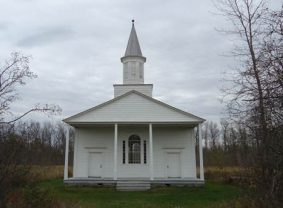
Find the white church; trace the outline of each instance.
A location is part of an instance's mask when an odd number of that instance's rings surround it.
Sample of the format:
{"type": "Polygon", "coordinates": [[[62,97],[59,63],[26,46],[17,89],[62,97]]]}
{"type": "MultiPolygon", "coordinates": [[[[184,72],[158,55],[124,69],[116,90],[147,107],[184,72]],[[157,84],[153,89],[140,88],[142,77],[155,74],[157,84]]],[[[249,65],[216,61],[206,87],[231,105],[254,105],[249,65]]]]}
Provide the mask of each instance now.
{"type": "Polygon", "coordinates": [[[69,133],[67,133],[66,142],[64,184],[110,185],[114,186],[119,190],[146,190],[155,185],[204,185],[203,157],[200,126],[204,119],[152,98],[153,84],[144,84],[144,65],[147,59],[142,54],[133,20],[132,27],[125,54],[121,59],[123,66],[123,84],[114,84],[114,98],[106,102],[67,118],[62,121],[72,126],[75,130],[74,149],[73,176],[68,178],[69,133]],[[196,155],[196,145],[200,149],[196,155]],[[197,166],[199,166],[199,174],[197,174],[197,166]]]}

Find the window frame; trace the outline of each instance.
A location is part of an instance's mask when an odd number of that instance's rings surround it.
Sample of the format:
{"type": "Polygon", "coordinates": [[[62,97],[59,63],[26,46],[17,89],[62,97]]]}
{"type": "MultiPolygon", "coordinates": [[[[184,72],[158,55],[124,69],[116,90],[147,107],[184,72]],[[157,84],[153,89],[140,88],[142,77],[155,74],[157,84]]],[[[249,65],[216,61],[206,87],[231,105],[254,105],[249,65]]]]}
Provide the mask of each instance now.
{"type": "Polygon", "coordinates": [[[126,164],[127,160],[126,162],[126,156],[127,152],[126,147],[126,140],[123,140],[122,143],[122,164],[126,164]]]}
{"type": "Polygon", "coordinates": [[[122,154],[121,161],[122,165],[147,165],[148,163],[148,150],[147,152],[148,147],[148,143],[147,139],[143,139],[137,134],[132,134],[127,138],[123,139],[122,142],[121,146],[122,154]],[[134,162],[134,163],[130,161],[130,152],[129,141],[131,136],[136,136],[140,139],[139,161],[140,162],[134,162]]]}
{"type": "Polygon", "coordinates": [[[141,157],[142,147],[141,149],[142,141],[139,135],[133,134],[128,139],[128,164],[142,164],[141,157]]]}
{"type": "Polygon", "coordinates": [[[147,164],[147,141],[145,140],[143,140],[143,164],[147,164]]]}

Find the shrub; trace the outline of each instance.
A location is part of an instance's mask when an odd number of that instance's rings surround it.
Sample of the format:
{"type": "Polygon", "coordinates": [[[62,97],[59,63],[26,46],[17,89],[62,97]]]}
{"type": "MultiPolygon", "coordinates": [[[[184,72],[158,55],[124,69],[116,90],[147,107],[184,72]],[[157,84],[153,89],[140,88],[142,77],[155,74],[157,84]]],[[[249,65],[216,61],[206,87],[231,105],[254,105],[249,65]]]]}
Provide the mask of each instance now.
{"type": "Polygon", "coordinates": [[[42,189],[37,186],[33,185],[30,185],[16,191],[10,193],[7,197],[5,201],[5,204],[6,208],[49,208],[58,207],[58,203],[53,192],[47,189],[42,189]]]}

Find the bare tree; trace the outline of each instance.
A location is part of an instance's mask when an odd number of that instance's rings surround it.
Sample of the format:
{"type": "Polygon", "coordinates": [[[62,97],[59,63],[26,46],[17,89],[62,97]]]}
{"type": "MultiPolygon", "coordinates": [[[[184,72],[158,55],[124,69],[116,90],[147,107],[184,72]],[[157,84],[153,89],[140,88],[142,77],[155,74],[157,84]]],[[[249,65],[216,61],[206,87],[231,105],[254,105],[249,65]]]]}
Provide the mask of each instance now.
{"type": "Polygon", "coordinates": [[[52,114],[56,114],[61,112],[61,108],[56,105],[50,105],[46,104],[44,105],[36,104],[34,108],[28,110],[21,115],[9,121],[5,121],[4,117],[9,113],[11,114],[10,109],[10,105],[20,97],[17,91],[17,88],[26,84],[26,79],[33,79],[37,77],[35,73],[30,70],[29,61],[30,63],[30,57],[21,54],[17,52],[14,53],[12,53],[10,59],[6,60],[4,64],[0,68],[0,124],[6,123],[11,124],[32,112],[42,112],[52,114]]]}
{"type": "Polygon", "coordinates": [[[223,142],[224,150],[227,150],[228,142],[228,138],[229,122],[227,120],[223,119],[221,119],[220,123],[221,127],[223,142]]]}
{"type": "Polygon", "coordinates": [[[35,123],[31,128],[23,132],[26,136],[26,140],[15,132],[14,126],[15,122],[32,112],[39,112],[48,113],[49,115],[56,114],[61,112],[61,108],[56,105],[50,105],[46,104],[44,105],[36,104],[34,108],[27,110],[25,113],[10,120],[5,119],[5,116],[12,113],[10,109],[11,104],[19,98],[18,90],[17,92],[18,87],[25,85],[26,80],[36,78],[36,74],[31,71],[29,65],[30,57],[28,57],[16,52],[17,53],[12,53],[10,59],[6,60],[0,67],[0,141],[0,206],[2,206],[3,200],[14,184],[19,184],[18,182],[25,176],[26,176],[29,170],[29,165],[30,159],[27,153],[31,144],[37,146],[31,146],[36,151],[40,151],[40,145],[42,144],[40,140],[40,127],[39,123],[35,123]],[[35,140],[28,144],[26,141],[30,142],[30,138],[35,140]]]}
{"type": "Polygon", "coordinates": [[[225,93],[229,95],[228,110],[233,120],[240,126],[238,134],[240,135],[241,142],[246,144],[248,139],[250,144],[255,144],[254,164],[255,178],[257,186],[264,196],[270,199],[282,199],[281,195],[283,183],[282,162],[282,151],[277,147],[282,147],[282,118],[283,89],[282,80],[282,60],[283,56],[282,49],[282,10],[279,12],[274,12],[267,8],[265,0],[258,1],[250,0],[219,0],[217,6],[220,12],[228,19],[232,26],[226,32],[239,38],[237,46],[233,52],[233,55],[238,58],[239,66],[231,80],[233,84],[232,88],[225,89],[225,93]]]}
{"type": "Polygon", "coordinates": [[[203,126],[202,131],[203,138],[205,142],[205,149],[209,148],[208,147],[208,126],[209,122],[205,122],[203,126]]]}
{"type": "Polygon", "coordinates": [[[216,147],[219,143],[219,135],[220,131],[218,127],[218,124],[214,122],[210,121],[212,122],[209,122],[208,127],[208,132],[210,143],[210,147],[212,148],[216,148],[216,147]]]}

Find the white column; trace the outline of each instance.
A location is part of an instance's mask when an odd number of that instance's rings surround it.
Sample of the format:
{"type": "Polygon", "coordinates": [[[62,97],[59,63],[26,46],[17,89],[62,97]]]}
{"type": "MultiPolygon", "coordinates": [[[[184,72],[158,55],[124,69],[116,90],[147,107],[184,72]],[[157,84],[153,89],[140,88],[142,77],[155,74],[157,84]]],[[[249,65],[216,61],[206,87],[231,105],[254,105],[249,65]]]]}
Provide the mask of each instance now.
{"type": "Polygon", "coordinates": [[[69,127],[67,127],[66,130],[66,134],[65,149],[65,157],[64,172],[64,180],[67,180],[68,178],[68,164],[69,148],[69,127]]]}
{"type": "Polygon", "coordinates": [[[149,150],[150,154],[149,153],[150,157],[150,180],[153,180],[154,179],[154,175],[153,162],[153,144],[152,129],[152,125],[150,122],[149,127],[149,148],[150,152],[149,150]]]}
{"type": "Polygon", "coordinates": [[[202,141],[201,126],[201,124],[199,124],[198,127],[198,132],[199,148],[199,159],[200,175],[200,179],[203,180],[204,180],[204,175],[203,160],[203,154],[202,141]]]}
{"type": "Polygon", "coordinates": [[[114,180],[117,180],[117,152],[118,136],[118,125],[116,122],[114,130],[114,167],[113,176],[114,180]]]}

